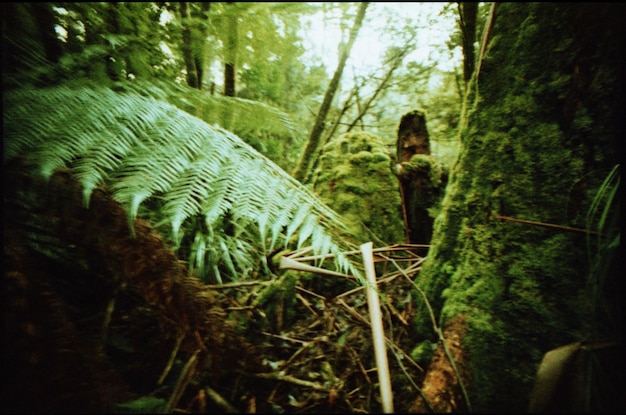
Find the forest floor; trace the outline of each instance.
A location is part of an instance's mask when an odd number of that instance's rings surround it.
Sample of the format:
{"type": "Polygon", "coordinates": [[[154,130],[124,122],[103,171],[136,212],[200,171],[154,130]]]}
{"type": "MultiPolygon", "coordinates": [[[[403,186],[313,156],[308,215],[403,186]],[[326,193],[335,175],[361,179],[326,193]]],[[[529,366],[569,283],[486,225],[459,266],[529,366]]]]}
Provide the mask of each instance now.
{"type": "MultiPolygon", "coordinates": [[[[7,172],[4,220],[4,266],[2,299],[4,319],[3,378],[0,407],[6,413],[44,412],[187,413],[217,412],[264,413],[370,413],[382,410],[367,299],[363,286],[353,279],[291,270],[272,280],[241,281],[209,286],[188,275],[186,268],[148,223],[136,222],[135,237],[129,237],[126,211],[104,191],[95,191],[89,210],[84,209],[80,185],[66,172],[57,173],[43,186],[19,170],[7,172]]],[[[388,251],[378,251],[376,265],[395,412],[466,412],[456,373],[467,387],[461,341],[465,331],[462,320],[442,328],[447,350],[433,328],[432,333],[417,333],[413,323],[420,300],[413,282],[423,259],[407,246],[396,246],[388,251]],[[413,349],[424,340],[431,353],[416,354],[413,349]],[[448,355],[457,363],[452,368],[448,355]]]]}

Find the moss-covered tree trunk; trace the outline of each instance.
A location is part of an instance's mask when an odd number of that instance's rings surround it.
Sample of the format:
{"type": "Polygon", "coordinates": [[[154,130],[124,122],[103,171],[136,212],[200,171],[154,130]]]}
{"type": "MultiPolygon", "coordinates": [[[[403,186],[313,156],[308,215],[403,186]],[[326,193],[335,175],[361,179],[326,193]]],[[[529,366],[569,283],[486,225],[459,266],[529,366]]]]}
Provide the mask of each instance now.
{"type": "MultiPolygon", "coordinates": [[[[462,134],[462,150],[452,170],[442,213],[436,220],[429,257],[417,281],[432,304],[440,326],[445,329],[454,321],[463,323],[468,333],[459,339],[465,360],[456,364],[470,374],[466,384],[472,411],[482,412],[526,412],[536,371],[543,355],[551,349],[581,340],[607,338],[622,342],[621,271],[617,265],[619,237],[617,196],[598,196],[602,190],[616,189],[620,183],[614,179],[602,189],[602,182],[619,163],[618,140],[624,139],[624,27],[625,7],[616,3],[501,3],[478,81],[471,80],[466,127],[462,134]],[[583,229],[587,232],[505,220],[511,218],[583,229]]],[[[595,392],[584,391],[590,399],[584,408],[571,408],[566,401],[559,404],[556,410],[624,411],[624,354],[603,367],[605,374],[592,379],[592,386],[606,394],[598,400],[595,392]]],[[[421,315],[418,325],[426,337],[434,331],[424,302],[419,301],[421,315]]]]}

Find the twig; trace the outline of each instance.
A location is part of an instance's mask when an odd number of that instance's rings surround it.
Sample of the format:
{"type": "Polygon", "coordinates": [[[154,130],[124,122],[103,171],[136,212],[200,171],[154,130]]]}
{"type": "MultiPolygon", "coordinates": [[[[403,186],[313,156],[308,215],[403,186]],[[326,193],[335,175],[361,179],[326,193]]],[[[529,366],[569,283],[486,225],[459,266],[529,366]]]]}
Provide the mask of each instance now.
{"type": "Polygon", "coordinates": [[[354,276],[340,273],[322,268],[309,265],[285,256],[280,257],[279,269],[293,269],[293,270],[309,272],[338,277],[352,279],[357,279],[354,276]]]}
{"type": "Polygon", "coordinates": [[[246,286],[259,285],[268,285],[272,283],[272,281],[264,281],[256,280],[254,281],[234,282],[230,283],[220,284],[208,284],[204,286],[208,289],[221,289],[234,288],[246,286]]]}
{"type": "MultiPolygon", "coordinates": [[[[342,299],[336,300],[336,304],[342,307],[346,312],[366,326],[371,328],[371,325],[369,321],[365,319],[362,315],[358,313],[351,307],[342,299]]],[[[391,340],[385,337],[386,341],[390,343],[393,349],[399,352],[419,370],[419,371],[424,372],[424,369],[416,362],[403,350],[398,346],[391,340]]]]}
{"type": "MultiPolygon", "coordinates": [[[[346,297],[364,289],[366,287],[362,285],[343,293],[336,296],[334,299],[335,300],[345,297],[346,297]]],[[[377,285],[383,284],[392,281],[402,274],[396,273],[394,274],[387,276],[389,277],[382,278],[377,280],[377,285]]]]}
{"type": "Polygon", "coordinates": [[[192,355],[184,367],[180,375],[176,385],[164,410],[164,413],[171,413],[174,407],[175,407],[182,396],[194,373],[197,363],[197,357],[201,350],[202,349],[197,349],[192,355]]]}
{"type": "Polygon", "coordinates": [[[291,253],[285,256],[291,257],[289,258],[294,259],[301,257],[301,256],[313,251],[313,248],[311,247],[307,247],[300,250],[301,251],[296,251],[291,253]]]}
{"type": "Polygon", "coordinates": [[[297,339],[290,338],[286,336],[278,335],[272,333],[264,332],[259,332],[262,334],[271,337],[277,338],[286,341],[294,342],[303,344],[304,345],[308,345],[310,342],[297,339]]]}
{"type": "MultiPolygon", "coordinates": [[[[394,244],[386,247],[376,248],[372,249],[373,253],[377,254],[381,252],[404,251],[410,253],[411,249],[426,248],[431,246],[428,244],[417,244],[405,243],[403,244],[394,244]]],[[[284,256],[299,261],[308,261],[333,258],[337,255],[331,253],[323,255],[316,255],[301,257],[303,251],[296,251],[284,256]]],[[[360,250],[355,250],[351,251],[346,251],[342,253],[347,256],[360,254],[360,250]]],[[[308,247],[303,250],[308,252],[312,249],[308,247]]],[[[416,257],[421,257],[415,254],[416,257]]]]}
{"type": "Polygon", "coordinates": [[[548,223],[519,219],[514,218],[505,216],[498,215],[494,217],[497,219],[509,221],[519,223],[537,226],[556,229],[568,231],[584,233],[589,234],[597,234],[597,232],[585,229],[578,228],[548,223]]]}
{"type": "Polygon", "coordinates": [[[204,351],[208,351],[208,349],[202,339],[198,330],[197,329],[194,333],[194,335],[200,346],[204,351]]]}
{"type": "Polygon", "coordinates": [[[295,358],[311,346],[314,343],[310,342],[312,343],[307,343],[305,344],[296,351],[284,364],[280,366],[281,370],[285,370],[295,359],[295,358]]]}
{"type": "Polygon", "coordinates": [[[330,389],[330,387],[326,387],[321,384],[301,379],[288,375],[282,375],[275,373],[261,373],[251,374],[243,373],[246,375],[264,379],[277,380],[295,384],[301,386],[313,389],[319,391],[323,391],[328,392],[330,389]]]}
{"type": "Polygon", "coordinates": [[[239,411],[231,404],[216,391],[209,387],[210,386],[205,386],[205,391],[208,397],[215,403],[226,411],[226,413],[239,413],[239,411]]]}
{"type": "Polygon", "coordinates": [[[351,307],[342,299],[338,299],[335,303],[344,308],[345,311],[350,315],[359,321],[363,323],[369,327],[371,323],[360,314],[358,313],[351,307]]]}
{"type": "Polygon", "coordinates": [[[177,354],[181,344],[185,336],[183,333],[179,333],[176,338],[176,341],[173,349],[170,355],[170,357],[163,372],[158,380],[157,385],[161,385],[169,373],[175,360],[177,354]]]}
{"type": "Polygon", "coordinates": [[[319,314],[315,311],[308,300],[299,293],[296,293],[296,298],[299,299],[302,304],[317,318],[319,318],[319,314]]]}
{"type": "MultiPolygon", "coordinates": [[[[409,381],[415,389],[419,392],[423,399],[425,403],[431,412],[435,412],[434,409],[423,392],[415,382],[406,369],[400,358],[398,354],[394,353],[394,357],[395,357],[400,368],[409,381]]],[[[409,360],[412,361],[412,359],[409,360]]]]}
{"type": "Polygon", "coordinates": [[[385,303],[385,305],[390,311],[392,315],[399,319],[401,323],[405,326],[409,326],[409,324],[393,305],[393,304],[389,301],[385,303]]]}
{"type": "Polygon", "coordinates": [[[296,289],[310,295],[322,300],[324,301],[327,299],[323,296],[308,290],[302,287],[298,286],[296,286],[296,289]]]}

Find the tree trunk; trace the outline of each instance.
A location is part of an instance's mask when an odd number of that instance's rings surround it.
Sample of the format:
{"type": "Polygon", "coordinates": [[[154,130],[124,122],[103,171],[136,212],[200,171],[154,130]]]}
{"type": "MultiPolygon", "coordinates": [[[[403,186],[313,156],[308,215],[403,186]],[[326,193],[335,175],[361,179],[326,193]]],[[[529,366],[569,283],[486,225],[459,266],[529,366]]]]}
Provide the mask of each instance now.
{"type": "Polygon", "coordinates": [[[348,59],[353,45],[364,18],[366,9],[369,2],[361,3],[353,26],[350,32],[348,43],[341,49],[338,65],[333,76],[326,92],[321,106],[312,129],[303,154],[298,165],[293,174],[295,178],[303,183],[307,182],[311,167],[319,150],[322,135],[325,125],[326,117],[330,109],[333,99],[338,88],[347,59],[348,59]]]}
{"type": "Polygon", "coordinates": [[[475,51],[474,44],[476,40],[476,32],[478,5],[478,2],[458,2],[459,19],[461,30],[463,57],[463,78],[466,84],[468,83],[474,71],[475,63],[475,51]]]}
{"type": "MultiPolygon", "coordinates": [[[[468,332],[453,342],[460,343],[463,352],[457,364],[471,370],[467,384],[472,412],[526,412],[537,369],[545,352],[577,341],[621,338],[623,330],[622,265],[619,253],[619,204],[609,191],[618,189],[619,181],[608,173],[619,170],[619,142],[624,136],[623,112],[626,94],[622,41],[626,36],[623,21],[626,9],[622,4],[499,3],[492,41],[482,63],[480,85],[470,85],[467,107],[472,108],[462,133],[462,148],[451,174],[442,214],[437,219],[428,257],[417,280],[443,328],[461,318],[468,332]]],[[[624,412],[624,355],[603,367],[591,366],[593,383],[585,392],[586,412],[624,412]],[[600,373],[618,374],[617,379],[600,373]]],[[[418,329],[431,342],[435,341],[425,301],[417,302],[418,329]]],[[[440,362],[432,361],[427,373],[436,371],[440,362]]],[[[560,402],[557,411],[568,412],[567,405],[560,402]]]]}
{"type": "Polygon", "coordinates": [[[39,29],[41,41],[44,48],[47,60],[54,63],[58,62],[63,52],[61,45],[56,35],[54,27],[55,23],[55,18],[51,8],[51,3],[45,2],[35,2],[30,4],[31,9],[39,29]]]}
{"type": "Polygon", "coordinates": [[[193,54],[193,50],[191,30],[191,24],[189,21],[189,8],[187,2],[180,2],[179,7],[182,23],[182,37],[183,41],[182,50],[187,73],[187,84],[192,88],[201,89],[201,84],[198,83],[198,69],[193,54]]]}
{"type": "Polygon", "coordinates": [[[201,2],[199,11],[196,15],[196,17],[207,22],[199,23],[197,29],[198,37],[195,41],[198,48],[197,52],[194,56],[195,68],[196,68],[198,89],[202,89],[204,77],[204,43],[206,40],[208,31],[209,15],[211,4],[210,2],[201,2]]]}
{"type": "MultiPolygon", "coordinates": [[[[3,37],[1,62],[2,66],[3,81],[7,82],[15,77],[19,78],[33,70],[33,65],[46,61],[57,62],[63,51],[54,31],[54,20],[50,3],[19,2],[5,2],[0,5],[0,16],[2,27],[3,37]],[[29,44],[23,43],[25,39],[33,39],[29,44]]],[[[22,83],[18,80],[13,82],[22,83]]]]}
{"type": "Polygon", "coordinates": [[[227,41],[225,47],[224,87],[224,95],[230,97],[236,96],[236,73],[238,49],[238,17],[235,8],[235,2],[227,2],[229,10],[226,16],[227,20],[227,41]]]}
{"type": "Polygon", "coordinates": [[[199,12],[194,13],[187,2],[180,2],[180,11],[182,22],[182,33],[183,43],[182,48],[183,56],[187,72],[187,82],[190,87],[198,89],[202,89],[204,60],[204,43],[206,40],[207,30],[200,21],[204,20],[208,20],[208,13],[210,9],[210,3],[206,2],[199,3],[200,8],[199,12]]]}

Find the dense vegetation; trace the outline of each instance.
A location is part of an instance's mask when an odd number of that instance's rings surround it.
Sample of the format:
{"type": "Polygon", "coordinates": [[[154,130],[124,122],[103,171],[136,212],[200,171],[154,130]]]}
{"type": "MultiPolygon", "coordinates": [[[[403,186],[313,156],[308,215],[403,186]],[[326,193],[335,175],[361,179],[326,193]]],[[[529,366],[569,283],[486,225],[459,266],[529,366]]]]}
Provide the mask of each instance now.
{"type": "Polygon", "coordinates": [[[439,4],[440,15],[397,16],[382,3],[3,3],[3,84],[4,270],[2,300],[5,317],[1,407],[7,412],[320,412],[379,412],[381,408],[363,277],[359,245],[373,240],[396,411],[517,412],[531,410],[623,412],[623,321],[620,230],[620,140],[624,135],[625,66],[622,49],[626,8],[618,4],[480,3],[439,4]],[[426,258],[407,242],[406,211],[398,181],[398,167],[428,172],[429,188],[438,190],[427,208],[435,228],[426,258]],[[535,383],[543,354],[562,345],[574,345],[586,367],[558,365],[554,371],[585,380],[574,399],[535,383]],[[327,25],[340,31],[336,53],[349,70],[335,69],[306,57],[302,34],[307,16],[322,12],[327,25]],[[417,105],[426,112],[431,150],[401,165],[396,149],[399,119],[417,105]],[[376,15],[389,21],[378,35],[392,39],[376,68],[364,74],[350,51],[352,37],[365,33],[376,15]],[[449,71],[414,56],[421,30],[452,20],[457,22],[437,56],[460,54],[465,59],[449,71]]]}

